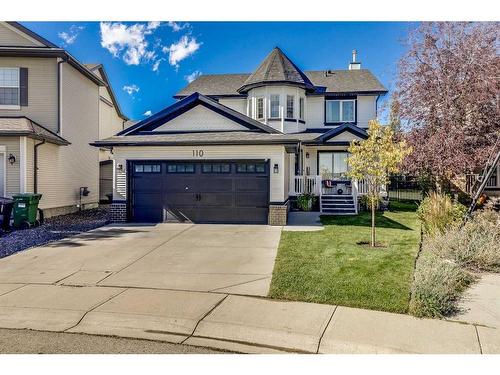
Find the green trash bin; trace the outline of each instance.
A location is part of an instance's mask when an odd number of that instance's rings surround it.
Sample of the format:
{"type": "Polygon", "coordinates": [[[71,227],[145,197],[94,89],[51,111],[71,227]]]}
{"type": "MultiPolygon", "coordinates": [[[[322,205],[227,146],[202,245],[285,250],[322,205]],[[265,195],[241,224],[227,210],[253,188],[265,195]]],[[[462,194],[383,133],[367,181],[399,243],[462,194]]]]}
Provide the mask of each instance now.
{"type": "Polygon", "coordinates": [[[20,229],[28,228],[37,224],[37,217],[38,205],[42,195],[40,194],[26,193],[15,195],[13,197],[14,202],[12,215],[13,217],[13,224],[15,228],[22,228],[20,229]]]}

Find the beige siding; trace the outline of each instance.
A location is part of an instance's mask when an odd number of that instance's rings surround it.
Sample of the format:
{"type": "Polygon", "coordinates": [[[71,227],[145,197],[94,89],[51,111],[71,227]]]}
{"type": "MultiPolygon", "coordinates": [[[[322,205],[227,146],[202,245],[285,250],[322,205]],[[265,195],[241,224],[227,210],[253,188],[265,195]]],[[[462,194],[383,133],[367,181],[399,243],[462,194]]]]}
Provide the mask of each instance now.
{"type": "Polygon", "coordinates": [[[8,158],[9,154],[15,155],[16,161],[12,166],[7,160],[6,165],[6,193],[5,195],[9,197],[20,192],[20,165],[21,167],[20,158],[20,137],[0,137],[0,146],[5,146],[5,157],[8,158]]]}
{"type": "Polygon", "coordinates": [[[162,125],[155,129],[157,131],[195,131],[240,130],[247,130],[249,129],[201,105],[197,105],[197,106],[162,125]]]}
{"type": "Polygon", "coordinates": [[[229,98],[227,99],[221,99],[220,98],[219,103],[239,112],[246,115],[247,113],[247,99],[245,98],[229,98]]]}
{"type": "Polygon", "coordinates": [[[198,161],[214,159],[230,160],[257,159],[269,159],[271,171],[270,178],[270,200],[273,202],[281,202],[288,198],[288,192],[285,188],[285,150],[283,146],[277,145],[260,145],[256,146],[248,145],[242,145],[238,146],[202,146],[192,147],[188,146],[156,147],[114,147],[115,168],[119,163],[124,168],[115,171],[114,194],[114,200],[122,200],[126,199],[126,161],[139,159],[146,160],[160,159],[167,160],[196,160],[198,161]],[[204,150],[203,158],[193,158],[193,149],[204,150]],[[273,168],[274,164],[278,164],[279,168],[279,173],[273,173],[273,168]]]}
{"type": "Polygon", "coordinates": [[[61,122],[62,136],[70,142],[70,146],[59,146],[46,143],[39,148],[39,192],[44,194],[41,203],[41,208],[48,208],[78,205],[79,199],[79,188],[86,185],[91,192],[89,196],[83,198],[81,203],[88,204],[98,201],[99,177],[99,150],[88,144],[98,138],[98,86],[93,83],[73,68],[67,64],[63,64],[62,73],[62,115],[61,122]]]}
{"type": "Polygon", "coordinates": [[[309,96],[306,100],[306,128],[324,128],[324,97],[309,96]]]}
{"type": "Polygon", "coordinates": [[[0,109],[0,116],[26,116],[53,131],[57,131],[57,60],[54,58],[32,58],[10,57],[0,57],[0,67],[21,67],[28,68],[28,106],[23,107],[19,110],[12,110],[0,109]]]}
{"type": "Polygon", "coordinates": [[[376,119],[376,96],[357,96],[357,122],[358,120],[357,126],[360,127],[367,128],[370,120],[376,119]]]}
{"type": "Polygon", "coordinates": [[[26,184],[25,188],[26,192],[33,193],[34,191],[34,180],[33,176],[34,170],[34,144],[41,142],[30,138],[26,138],[26,184]]]}
{"type": "Polygon", "coordinates": [[[43,44],[31,38],[32,37],[25,36],[19,31],[4,22],[0,22],[0,46],[21,46],[28,47],[39,46],[43,46],[43,44]]]}

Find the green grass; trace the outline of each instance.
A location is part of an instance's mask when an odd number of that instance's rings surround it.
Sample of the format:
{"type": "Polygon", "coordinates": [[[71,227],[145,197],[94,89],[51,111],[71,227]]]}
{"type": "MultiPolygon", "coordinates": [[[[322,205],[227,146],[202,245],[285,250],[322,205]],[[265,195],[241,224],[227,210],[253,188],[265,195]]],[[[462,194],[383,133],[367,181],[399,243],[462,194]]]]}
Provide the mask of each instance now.
{"type": "Polygon", "coordinates": [[[386,244],[385,248],[356,245],[358,241],[370,241],[370,213],[364,212],[356,216],[321,216],[326,229],[316,232],[283,232],[274,269],[270,292],[271,298],[333,304],[402,313],[408,312],[409,296],[415,258],[417,254],[420,240],[420,228],[415,211],[416,204],[391,202],[391,210],[377,214],[376,220],[377,234],[377,241],[386,244]]]}

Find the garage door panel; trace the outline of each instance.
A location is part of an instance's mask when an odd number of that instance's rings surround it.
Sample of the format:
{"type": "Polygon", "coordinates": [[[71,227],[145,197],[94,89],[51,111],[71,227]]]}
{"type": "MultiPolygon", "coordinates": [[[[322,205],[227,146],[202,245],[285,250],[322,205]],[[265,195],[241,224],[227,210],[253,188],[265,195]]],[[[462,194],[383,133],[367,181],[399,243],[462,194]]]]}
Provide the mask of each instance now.
{"type": "Polygon", "coordinates": [[[252,191],[267,192],[269,187],[269,183],[267,177],[257,176],[253,176],[253,178],[246,177],[244,178],[239,178],[235,180],[235,187],[236,191],[252,191]]]}
{"type": "Polygon", "coordinates": [[[246,207],[248,208],[253,207],[262,207],[266,208],[268,206],[268,202],[267,197],[259,193],[245,192],[247,193],[236,193],[235,198],[235,207],[246,207]]]}
{"type": "Polygon", "coordinates": [[[133,202],[135,207],[161,207],[162,203],[162,196],[161,192],[139,192],[134,195],[134,200],[133,202]]]}
{"type": "Polygon", "coordinates": [[[149,163],[161,164],[161,173],[135,173],[136,167],[132,168],[132,190],[131,195],[133,220],[138,221],[161,221],[174,217],[198,223],[267,223],[269,196],[269,176],[268,167],[257,170],[257,163],[244,161],[190,162],[150,161],[149,163]],[[242,169],[241,164],[250,165],[242,169]]]}

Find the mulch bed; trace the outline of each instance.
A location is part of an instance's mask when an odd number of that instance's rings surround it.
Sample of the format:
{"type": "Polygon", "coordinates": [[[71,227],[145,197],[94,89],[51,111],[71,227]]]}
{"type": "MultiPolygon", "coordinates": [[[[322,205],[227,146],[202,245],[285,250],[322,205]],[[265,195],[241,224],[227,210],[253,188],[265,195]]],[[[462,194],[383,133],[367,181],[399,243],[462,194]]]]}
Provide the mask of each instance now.
{"type": "Polygon", "coordinates": [[[7,233],[0,231],[0,258],[8,256],[25,249],[46,244],[50,242],[73,236],[105,225],[109,223],[108,209],[105,205],[101,207],[65,215],[48,218],[41,226],[23,230],[17,230],[7,233]]]}

